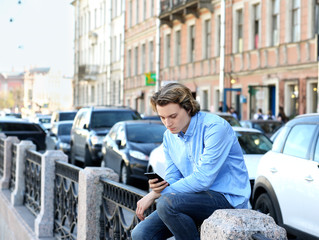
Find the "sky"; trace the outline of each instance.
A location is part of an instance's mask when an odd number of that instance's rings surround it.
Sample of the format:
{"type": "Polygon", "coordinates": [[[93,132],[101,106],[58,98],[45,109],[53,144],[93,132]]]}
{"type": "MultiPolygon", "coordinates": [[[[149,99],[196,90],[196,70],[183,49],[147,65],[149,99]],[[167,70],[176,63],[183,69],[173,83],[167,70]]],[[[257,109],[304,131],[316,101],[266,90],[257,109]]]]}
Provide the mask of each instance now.
{"type": "Polygon", "coordinates": [[[69,76],[73,76],[73,70],[74,50],[73,46],[74,34],[74,8],[71,4],[71,0],[0,0],[0,72],[22,71],[34,67],[49,67],[57,71],[61,71],[63,75],[69,76]]]}

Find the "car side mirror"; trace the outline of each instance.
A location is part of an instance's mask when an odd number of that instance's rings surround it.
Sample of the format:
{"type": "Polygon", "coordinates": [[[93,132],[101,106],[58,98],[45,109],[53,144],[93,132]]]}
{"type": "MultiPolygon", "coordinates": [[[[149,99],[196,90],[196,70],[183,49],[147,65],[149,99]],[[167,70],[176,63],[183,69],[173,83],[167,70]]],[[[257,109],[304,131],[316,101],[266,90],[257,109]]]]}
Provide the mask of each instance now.
{"type": "Polygon", "coordinates": [[[119,149],[122,147],[121,144],[121,140],[117,139],[116,141],[115,139],[115,142],[119,149]]]}

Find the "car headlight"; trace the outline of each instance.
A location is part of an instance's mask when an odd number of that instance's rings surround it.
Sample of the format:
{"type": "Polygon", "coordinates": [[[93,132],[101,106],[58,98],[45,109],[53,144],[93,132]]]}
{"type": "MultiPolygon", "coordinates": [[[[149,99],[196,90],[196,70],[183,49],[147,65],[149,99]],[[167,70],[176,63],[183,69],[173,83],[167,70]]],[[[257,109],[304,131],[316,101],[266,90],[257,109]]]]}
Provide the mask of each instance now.
{"type": "Polygon", "coordinates": [[[149,159],[149,157],[141,152],[133,150],[130,150],[129,152],[130,156],[137,159],[142,160],[148,161],[149,159]]]}
{"type": "Polygon", "coordinates": [[[90,138],[92,145],[101,144],[103,143],[104,136],[99,136],[93,135],[95,136],[91,136],[90,138]]]}
{"type": "Polygon", "coordinates": [[[70,144],[62,142],[60,142],[59,147],[61,149],[69,150],[70,148],[70,144]]]}

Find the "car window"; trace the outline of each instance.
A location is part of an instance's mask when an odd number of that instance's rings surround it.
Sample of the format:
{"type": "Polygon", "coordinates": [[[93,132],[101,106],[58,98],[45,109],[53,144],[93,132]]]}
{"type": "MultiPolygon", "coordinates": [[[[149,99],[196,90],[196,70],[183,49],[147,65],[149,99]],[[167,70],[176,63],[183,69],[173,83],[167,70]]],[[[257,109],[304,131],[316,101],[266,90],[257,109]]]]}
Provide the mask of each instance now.
{"type": "Polygon", "coordinates": [[[60,119],[58,120],[63,121],[70,120],[74,120],[76,113],[77,112],[61,112],[60,115],[60,119]]]}
{"type": "Polygon", "coordinates": [[[242,149],[244,155],[245,154],[263,154],[267,152],[272,149],[272,144],[270,140],[265,136],[263,134],[250,132],[236,132],[237,137],[242,149]]]}
{"type": "Polygon", "coordinates": [[[241,125],[237,119],[232,116],[224,115],[218,115],[223,118],[232,126],[242,127],[241,126],[241,125]]]}
{"type": "Polygon", "coordinates": [[[255,123],[253,124],[253,128],[255,128],[265,133],[274,133],[279,127],[280,129],[281,123],[279,122],[274,122],[270,123],[265,121],[266,122],[261,122],[255,123]]]}
{"type": "Polygon", "coordinates": [[[128,141],[130,141],[140,143],[161,143],[163,140],[163,133],[165,132],[166,128],[164,125],[160,124],[132,124],[127,126],[127,137],[128,141]]]}
{"type": "Polygon", "coordinates": [[[59,127],[58,135],[70,135],[71,133],[72,124],[61,124],[59,127]]]}
{"type": "Polygon", "coordinates": [[[317,141],[315,149],[314,157],[314,161],[319,162],[319,134],[317,137],[317,141]]]}
{"type": "Polygon", "coordinates": [[[317,126],[308,124],[308,125],[304,124],[300,124],[295,126],[294,126],[289,133],[283,151],[283,153],[289,155],[305,159],[309,159],[309,147],[312,141],[313,135],[317,126]]]}
{"type": "Polygon", "coordinates": [[[3,123],[2,126],[2,131],[12,132],[15,131],[22,131],[35,132],[39,132],[39,129],[37,128],[32,124],[27,124],[19,123],[21,124],[15,123],[3,123]]]}
{"type": "Polygon", "coordinates": [[[121,125],[120,125],[117,132],[116,140],[120,140],[121,141],[121,145],[124,146],[126,144],[125,131],[124,127],[121,125]]]}
{"type": "Polygon", "coordinates": [[[93,112],[92,117],[91,128],[110,128],[116,123],[120,121],[129,120],[136,120],[141,118],[134,112],[132,111],[109,111],[101,112],[103,111],[99,112],[93,112]]]}

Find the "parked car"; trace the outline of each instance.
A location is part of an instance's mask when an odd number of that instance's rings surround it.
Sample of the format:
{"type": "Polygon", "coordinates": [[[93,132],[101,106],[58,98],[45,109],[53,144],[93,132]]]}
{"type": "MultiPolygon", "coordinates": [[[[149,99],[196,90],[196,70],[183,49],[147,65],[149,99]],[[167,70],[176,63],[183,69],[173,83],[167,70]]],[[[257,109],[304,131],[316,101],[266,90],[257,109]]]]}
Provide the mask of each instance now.
{"type": "Polygon", "coordinates": [[[263,132],[266,136],[270,138],[283,124],[281,121],[275,120],[243,120],[239,123],[244,127],[257,129],[263,132]]]}
{"type": "MultiPolygon", "coordinates": [[[[253,188],[254,182],[256,175],[257,170],[260,159],[264,154],[272,148],[272,142],[262,133],[259,130],[240,127],[233,127],[243,152],[245,163],[247,167],[248,172],[251,185],[251,188],[253,188]]],[[[147,172],[154,172],[158,173],[161,177],[165,178],[165,168],[166,170],[165,161],[165,157],[163,147],[159,146],[152,151],[150,155],[150,159],[147,168],[147,172]]]]}
{"type": "Polygon", "coordinates": [[[131,184],[134,179],[141,179],[147,182],[147,178],[144,176],[148,163],[150,153],[153,149],[161,144],[163,139],[163,134],[166,130],[166,128],[160,121],[148,120],[142,120],[138,121],[125,121],[119,122],[113,126],[109,133],[106,136],[103,142],[103,146],[102,150],[103,156],[103,161],[101,165],[112,169],[120,175],[120,181],[125,184],[131,184]]]}
{"type": "Polygon", "coordinates": [[[231,126],[240,127],[241,127],[241,125],[239,121],[232,115],[230,113],[222,112],[215,112],[212,114],[215,114],[225,119],[231,126]]]}
{"type": "Polygon", "coordinates": [[[160,116],[156,115],[145,115],[147,116],[143,116],[142,119],[145,120],[156,120],[161,121],[161,120],[160,116]]]}
{"type": "Polygon", "coordinates": [[[0,120],[0,133],[2,133],[6,135],[7,136],[15,136],[20,140],[29,140],[33,142],[36,146],[36,150],[38,151],[42,151],[46,149],[45,141],[46,135],[46,133],[39,124],[25,120],[17,118],[7,117],[1,117],[0,120]]]}
{"type": "Polygon", "coordinates": [[[14,113],[10,112],[0,111],[0,117],[9,117],[18,118],[22,118],[22,117],[21,113],[14,113]]]}
{"type": "Polygon", "coordinates": [[[77,110],[72,110],[68,111],[56,111],[52,113],[51,120],[51,125],[55,123],[55,122],[71,120],[75,120],[74,119],[77,113],[77,110]]]}
{"type": "Polygon", "coordinates": [[[129,108],[123,107],[84,107],[79,110],[74,120],[74,123],[71,132],[71,163],[75,164],[78,162],[85,166],[100,166],[102,158],[101,147],[102,149],[102,142],[105,136],[109,131],[114,124],[120,121],[129,120],[136,120],[141,119],[140,114],[136,111],[129,108]]]}
{"type": "Polygon", "coordinates": [[[38,123],[38,124],[42,125],[45,131],[50,131],[51,127],[51,115],[38,115],[34,118],[34,122],[38,123]]]}
{"type": "Polygon", "coordinates": [[[253,194],[253,209],[268,214],[273,217],[277,224],[286,228],[287,232],[302,239],[319,239],[319,164],[319,114],[308,114],[304,115],[300,115],[286,123],[275,140],[272,149],[261,158],[257,173],[253,194]]]}
{"type": "Polygon", "coordinates": [[[55,151],[56,150],[62,150],[69,158],[70,152],[71,130],[73,124],[73,120],[67,120],[69,121],[65,121],[55,122],[52,127],[50,131],[50,136],[53,142],[55,151]]]}

